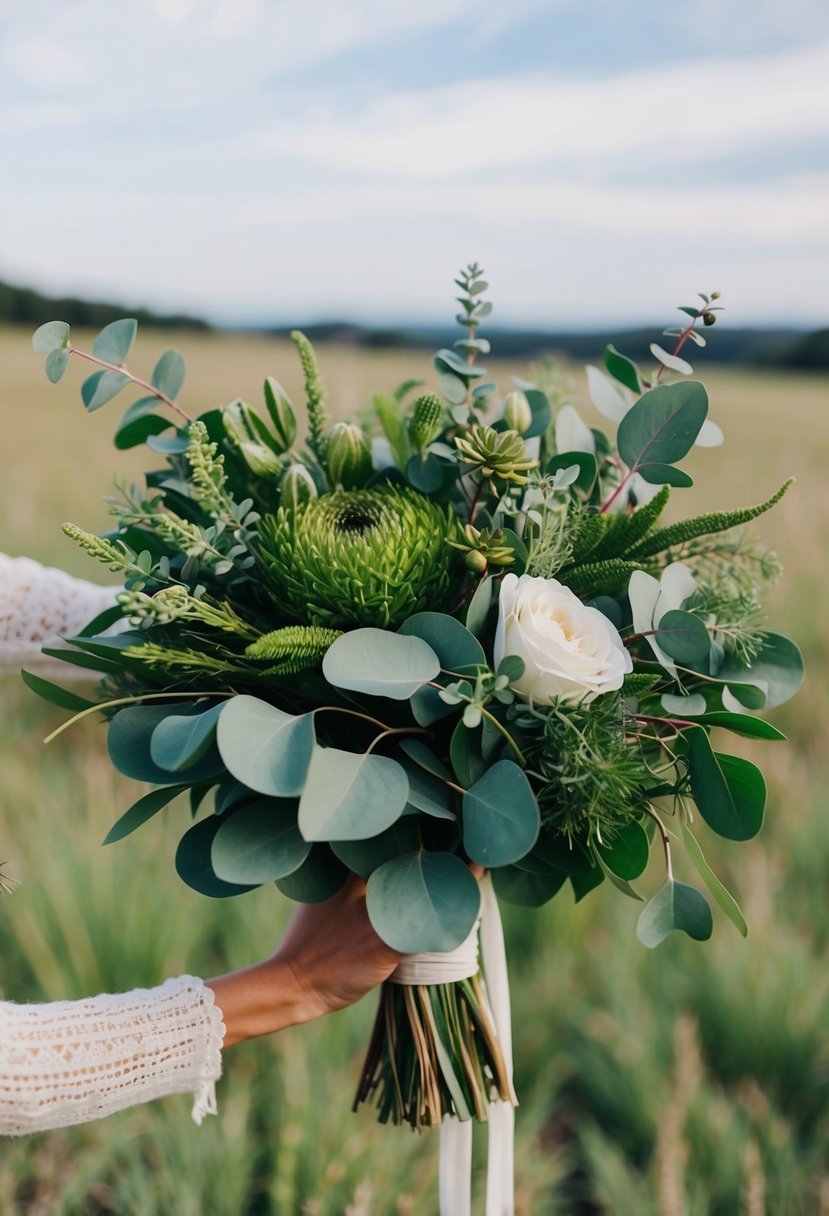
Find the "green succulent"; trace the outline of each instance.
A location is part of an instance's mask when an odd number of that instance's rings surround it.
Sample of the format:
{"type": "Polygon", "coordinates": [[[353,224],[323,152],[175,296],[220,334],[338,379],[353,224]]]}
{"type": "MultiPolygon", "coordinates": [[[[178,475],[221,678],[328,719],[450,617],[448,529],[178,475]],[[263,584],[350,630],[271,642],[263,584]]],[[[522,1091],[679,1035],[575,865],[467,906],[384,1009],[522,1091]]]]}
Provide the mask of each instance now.
{"type": "Polygon", "coordinates": [[[310,500],[290,512],[282,508],[261,523],[258,556],[265,587],[284,619],[332,628],[347,628],[356,626],[395,627],[417,611],[444,608],[456,558],[449,544],[459,536],[459,527],[450,512],[408,487],[385,484],[367,489],[332,492],[310,500]]]}
{"type": "Polygon", "coordinates": [[[480,531],[470,524],[466,524],[463,530],[463,540],[449,541],[450,545],[464,554],[467,567],[475,573],[484,573],[489,565],[502,566],[513,565],[515,558],[515,549],[504,541],[503,532],[499,529],[492,531],[485,529],[480,531]]]}
{"type": "Polygon", "coordinates": [[[538,464],[537,460],[531,458],[521,437],[516,430],[495,431],[491,426],[474,425],[464,434],[456,437],[455,442],[463,462],[474,467],[487,480],[494,478],[524,485],[528,480],[524,473],[538,464]]]}

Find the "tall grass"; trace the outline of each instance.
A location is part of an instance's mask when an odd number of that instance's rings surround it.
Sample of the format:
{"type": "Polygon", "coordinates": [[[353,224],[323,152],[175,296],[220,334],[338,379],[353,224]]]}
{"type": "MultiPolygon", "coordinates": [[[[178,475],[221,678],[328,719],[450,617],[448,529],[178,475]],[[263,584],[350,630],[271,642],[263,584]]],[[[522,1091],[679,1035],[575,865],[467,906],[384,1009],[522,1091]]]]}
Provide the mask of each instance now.
{"type": "MultiPolygon", "coordinates": [[[[825,380],[722,372],[709,377],[715,416],[728,434],[724,450],[695,453],[691,467],[700,484],[681,501],[682,510],[757,501],[793,472],[799,484],[763,528],[785,560],[788,578],[772,595],[771,623],[802,641],[811,673],[801,697],[774,717],[792,741],[764,747],[759,758],[770,780],[769,821],[759,840],[740,847],[709,839],[706,849],[744,903],[752,932],[745,943],[721,916],[708,945],[672,938],[652,954],[638,945],[633,932],[637,908],[614,891],[599,890],[576,908],[565,894],[537,913],[506,912],[516,1033],[518,1211],[524,1216],[819,1216],[829,1216],[829,1040],[829,974],[823,963],[829,938],[826,718],[827,633],[821,600],[828,525],[821,481],[829,452],[825,380]]],[[[369,1113],[350,1115],[350,1100],[373,1011],[371,997],[350,1011],[227,1053],[218,1117],[198,1129],[190,1122],[187,1098],[170,1099],[83,1127],[0,1146],[0,1212],[72,1216],[418,1216],[435,1211],[435,1140],[375,1125],[369,1113]]],[[[101,727],[88,722],[44,749],[39,741],[61,717],[9,680],[3,688],[3,762],[0,789],[0,857],[15,857],[21,889],[0,903],[0,985],[15,1000],[64,998],[155,983],[182,970],[205,975],[250,962],[272,949],[290,908],[270,888],[214,904],[180,885],[171,860],[186,807],[174,804],[127,843],[99,849],[108,825],[136,794],[108,765],[101,727]]],[[[0,333],[4,450],[0,500],[0,549],[37,556],[98,577],[58,534],[64,516],[94,528],[106,522],[98,502],[115,467],[108,410],[86,419],[74,392],[42,384],[23,335],[0,333]]],[[[193,370],[190,399],[201,408],[242,392],[255,401],[262,376],[272,371],[299,397],[287,347],[257,340],[187,339],[193,370]]],[[[372,388],[388,388],[412,369],[409,355],[321,351],[339,413],[359,408],[372,388]]],[[[479,1205],[484,1161],[478,1143],[475,1161],[479,1205]]],[[[143,340],[148,364],[160,348],[153,335],[143,340]]]]}

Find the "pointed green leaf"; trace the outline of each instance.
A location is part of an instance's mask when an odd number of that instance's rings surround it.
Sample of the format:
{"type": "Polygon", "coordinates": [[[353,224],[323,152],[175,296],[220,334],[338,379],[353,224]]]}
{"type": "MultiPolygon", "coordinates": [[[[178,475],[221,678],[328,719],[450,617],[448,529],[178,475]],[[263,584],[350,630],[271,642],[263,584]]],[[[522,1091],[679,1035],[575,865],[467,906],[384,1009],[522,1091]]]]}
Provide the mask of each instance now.
{"type": "Polygon", "coordinates": [[[495,582],[493,576],[487,576],[478,584],[468,606],[466,614],[466,628],[479,639],[484,633],[489,612],[493,602],[495,582]]]}
{"type": "Polygon", "coordinates": [[[450,951],[462,943],[472,930],[480,910],[480,892],[477,882],[464,862],[454,854],[420,851],[387,861],[373,872],[368,881],[366,899],[369,918],[376,932],[392,948],[405,953],[450,951]]]}
{"type": "Polygon", "coordinates": [[[62,688],[54,683],[23,669],[21,673],[22,680],[28,687],[44,700],[61,708],[76,712],[81,712],[93,706],[94,702],[62,688]]]}
{"type": "Polygon", "coordinates": [[[437,777],[443,779],[452,777],[448,769],[428,747],[420,739],[406,739],[400,743],[400,750],[422,768],[437,777]]]}
{"type": "Polygon", "coordinates": [[[567,880],[567,875],[560,871],[552,870],[544,874],[533,873],[512,865],[495,868],[491,873],[494,889],[499,898],[511,904],[523,907],[539,907],[551,899],[557,893],[567,880]]]}
{"type": "Polygon", "coordinates": [[[765,811],[766,789],[762,774],[756,766],[743,759],[713,752],[707,733],[703,728],[696,726],[685,731],[683,738],[687,741],[692,795],[702,817],[713,830],[728,840],[747,840],[753,838],[761,828],[765,811]]]}
{"type": "Polygon", "coordinates": [[[596,851],[600,859],[613,874],[623,879],[633,879],[639,877],[645,869],[649,858],[650,846],[647,834],[641,825],[635,821],[626,825],[609,844],[597,846],[596,851]]]}
{"type": "Polygon", "coordinates": [[[124,363],[134,342],[137,331],[137,320],[130,318],[113,321],[102,329],[93,343],[92,354],[104,362],[120,365],[124,363]]]}
{"type": "Polygon", "coordinates": [[[241,694],[226,702],[219,718],[217,733],[218,749],[229,772],[250,788],[261,794],[278,797],[293,797],[302,793],[314,743],[313,715],[309,713],[297,716],[291,715],[255,697],[241,694]]]}
{"type": "Polygon", "coordinates": [[[630,358],[618,352],[613,345],[609,344],[605,349],[603,359],[606,369],[614,379],[621,383],[634,392],[639,393],[643,392],[643,387],[638,367],[630,358]]]}
{"type": "Polygon", "coordinates": [[[708,410],[708,398],[704,385],[693,381],[669,385],[661,385],[645,393],[631,408],[619,424],[617,440],[619,453],[631,472],[638,472],[647,480],[653,482],[655,478],[664,479],[670,484],[686,484],[666,478],[669,467],[685,456],[693,445],[706,418],[708,410]]]}
{"type": "Polygon", "coordinates": [[[698,842],[688,826],[684,822],[681,826],[683,840],[690,858],[718,905],[739,931],[744,938],[748,936],[748,926],[739,905],[708,865],[698,842]]]}
{"type": "Polygon", "coordinates": [[[710,907],[702,894],[694,888],[669,878],[642,910],[637,923],[637,937],[647,948],[655,948],[673,931],[683,931],[695,940],[708,940],[713,930],[713,919],[710,907]]]}
{"type": "Polygon", "coordinates": [[[102,370],[94,373],[85,380],[81,387],[81,394],[86,409],[91,412],[108,403],[129,381],[129,377],[122,372],[102,370]]]}
{"type": "Polygon", "coordinates": [[[175,399],[180,391],[186,376],[186,363],[180,352],[174,349],[170,349],[163,354],[158,361],[152,373],[151,382],[154,387],[171,399],[175,399]]]}
{"type": "Polygon", "coordinates": [[[107,845],[123,839],[145,823],[180,794],[190,787],[180,784],[153,790],[135,802],[116,822],[110,829],[102,843],[107,845]]]}

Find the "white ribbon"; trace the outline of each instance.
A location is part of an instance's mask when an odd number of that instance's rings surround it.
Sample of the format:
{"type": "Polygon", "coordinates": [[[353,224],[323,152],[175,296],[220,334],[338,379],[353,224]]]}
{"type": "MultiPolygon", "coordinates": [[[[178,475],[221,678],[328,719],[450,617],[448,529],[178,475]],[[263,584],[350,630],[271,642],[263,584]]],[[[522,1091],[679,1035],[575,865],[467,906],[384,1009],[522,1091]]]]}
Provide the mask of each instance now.
{"type": "MultiPolygon", "coordinates": [[[[480,945],[490,1009],[501,1046],[508,1078],[511,1086],[513,1068],[509,986],[502,923],[491,880],[487,874],[481,882],[481,918],[469,937],[455,950],[447,953],[412,955],[403,960],[391,977],[394,982],[405,984],[427,984],[456,982],[478,972],[477,941],[480,926],[480,945]]],[[[439,1216],[471,1216],[471,1191],[473,1122],[447,1115],[440,1129],[439,1216]]],[[[486,1216],[514,1216],[514,1109],[511,1103],[497,1100],[488,1107],[488,1154],[486,1216]]]]}

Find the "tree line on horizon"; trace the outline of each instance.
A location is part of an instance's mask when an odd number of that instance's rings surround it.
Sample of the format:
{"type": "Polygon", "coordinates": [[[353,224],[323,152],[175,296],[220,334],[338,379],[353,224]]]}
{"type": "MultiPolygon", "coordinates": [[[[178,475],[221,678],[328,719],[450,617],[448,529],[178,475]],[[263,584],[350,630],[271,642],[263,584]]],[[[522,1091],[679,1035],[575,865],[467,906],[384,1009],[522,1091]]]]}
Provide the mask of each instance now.
{"type": "MultiPolygon", "coordinates": [[[[57,318],[77,327],[99,328],[125,315],[134,316],[141,326],[165,329],[186,329],[204,332],[217,328],[203,318],[183,313],[164,314],[144,307],[131,308],[122,304],[88,300],[73,296],[56,297],[0,280],[0,324],[36,326],[57,318]]],[[[705,357],[711,362],[811,370],[829,370],[829,326],[812,331],[780,327],[733,328],[718,326],[715,340],[710,343],[705,357]]],[[[594,359],[609,342],[620,344],[634,359],[647,359],[651,342],[659,339],[660,328],[641,326],[628,330],[556,331],[490,327],[488,334],[498,356],[523,358],[555,353],[578,359],[594,359]]],[[[388,328],[336,320],[312,323],[301,327],[313,342],[336,341],[368,348],[411,348],[434,349],[451,341],[450,327],[417,325],[388,328]]],[[[262,325],[243,328],[276,336],[286,336],[294,326],[262,325]]]]}

